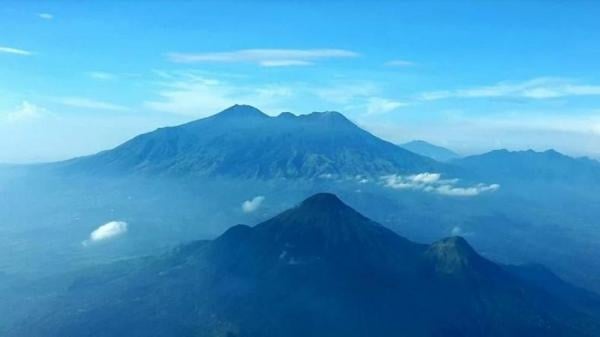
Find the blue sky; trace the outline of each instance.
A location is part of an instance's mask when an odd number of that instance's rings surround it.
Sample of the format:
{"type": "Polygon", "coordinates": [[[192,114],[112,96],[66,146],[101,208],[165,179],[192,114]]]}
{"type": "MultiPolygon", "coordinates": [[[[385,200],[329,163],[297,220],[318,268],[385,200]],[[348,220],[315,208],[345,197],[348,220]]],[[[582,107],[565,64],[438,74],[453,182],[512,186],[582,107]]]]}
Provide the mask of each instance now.
{"type": "Polygon", "coordinates": [[[544,150],[551,147],[573,155],[600,156],[600,27],[600,3],[576,1],[443,1],[439,2],[335,1],[247,1],[241,2],[139,1],[7,1],[0,9],[0,162],[32,162],[63,159],[110,148],[142,132],[207,116],[236,103],[251,104],[272,115],[284,111],[299,113],[327,110],[342,111],[359,125],[394,143],[421,138],[469,154],[497,148],[544,150]]]}

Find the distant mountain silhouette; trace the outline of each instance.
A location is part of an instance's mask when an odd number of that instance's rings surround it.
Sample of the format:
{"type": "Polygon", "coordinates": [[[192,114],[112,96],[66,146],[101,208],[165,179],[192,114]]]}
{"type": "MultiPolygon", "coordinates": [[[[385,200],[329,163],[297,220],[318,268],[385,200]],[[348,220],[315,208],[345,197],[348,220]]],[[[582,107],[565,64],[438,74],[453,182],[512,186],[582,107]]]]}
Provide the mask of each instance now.
{"type": "Polygon", "coordinates": [[[439,161],[444,162],[461,157],[453,151],[443,147],[429,143],[425,141],[421,140],[415,140],[399,145],[399,146],[406,149],[410,151],[433,159],[439,161]]]}
{"type": "Polygon", "coordinates": [[[505,183],[515,181],[554,183],[566,184],[575,182],[590,183],[600,183],[600,162],[587,158],[573,158],[560,153],[554,150],[549,150],[542,152],[537,152],[532,150],[522,151],[495,150],[484,154],[471,156],[452,161],[453,164],[466,168],[486,178],[505,183]]]}
{"type": "Polygon", "coordinates": [[[59,165],[80,172],[138,173],[184,175],[207,175],[252,178],[298,178],[365,176],[379,176],[385,174],[433,171],[442,171],[445,166],[430,159],[413,153],[378,138],[358,127],[338,112],[316,112],[306,115],[296,116],[290,113],[283,113],[276,117],[270,117],[253,107],[245,105],[235,105],[213,116],[174,127],[163,128],[138,136],[114,149],[91,156],[75,159],[59,165]]]}
{"type": "Polygon", "coordinates": [[[556,337],[599,336],[600,319],[593,303],[598,303],[597,298],[578,292],[567,284],[553,281],[546,287],[540,286],[548,279],[540,270],[501,266],[478,255],[463,238],[453,237],[427,245],[413,243],[358,213],[331,194],[316,194],[295,207],[253,227],[237,224],[215,240],[188,244],[163,257],[142,259],[114,264],[83,275],[52,302],[42,307],[12,332],[12,336],[78,336],[140,336],[286,336],[290,337],[321,336],[417,336],[556,337]],[[579,294],[570,301],[564,301],[571,292],[579,294]]]}

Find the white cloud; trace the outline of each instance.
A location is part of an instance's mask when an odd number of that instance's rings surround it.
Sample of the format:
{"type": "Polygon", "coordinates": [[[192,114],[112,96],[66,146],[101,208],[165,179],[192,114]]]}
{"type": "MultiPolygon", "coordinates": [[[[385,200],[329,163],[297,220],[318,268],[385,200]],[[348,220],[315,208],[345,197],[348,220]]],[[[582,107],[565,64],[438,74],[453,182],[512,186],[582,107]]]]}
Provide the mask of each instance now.
{"type": "Polygon", "coordinates": [[[121,221],[111,221],[103,225],[102,225],[90,233],[88,240],[83,241],[82,245],[86,246],[92,243],[102,242],[108,240],[124,235],[128,230],[128,223],[121,221]]]}
{"type": "Polygon", "coordinates": [[[457,186],[459,179],[441,179],[441,174],[425,172],[411,175],[388,175],[381,177],[382,182],[384,186],[395,189],[407,189],[416,190],[448,196],[475,196],[485,192],[494,192],[501,187],[497,184],[486,185],[481,183],[474,186],[457,186]]]}
{"type": "Polygon", "coordinates": [[[402,102],[380,97],[372,97],[367,99],[366,108],[366,113],[369,115],[384,113],[390,112],[398,108],[409,105],[406,103],[402,102]]]}
{"type": "Polygon", "coordinates": [[[437,173],[432,173],[424,172],[426,173],[421,173],[414,175],[409,176],[408,179],[412,181],[412,182],[419,183],[429,184],[434,183],[439,181],[441,177],[441,174],[437,173]]]}
{"type": "Polygon", "coordinates": [[[457,226],[456,226],[452,228],[451,233],[452,236],[459,236],[463,235],[464,232],[461,227],[457,226]]]}
{"type": "Polygon", "coordinates": [[[410,67],[415,65],[415,63],[410,61],[405,60],[401,60],[397,59],[399,60],[392,60],[385,63],[386,66],[397,67],[410,67]]]}
{"type": "Polygon", "coordinates": [[[109,80],[113,80],[117,78],[117,75],[111,73],[98,71],[91,71],[93,72],[88,72],[87,75],[91,78],[97,80],[105,81],[109,80]]]}
{"type": "Polygon", "coordinates": [[[242,210],[246,213],[251,213],[257,210],[262,204],[265,198],[264,196],[257,196],[249,200],[244,201],[241,206],[242,210]]]}
{"type": "Polygon", "coordinates": [[[173,62],[180,63],[204,63],[208,62],[215,63],[253,63],[258,65],[267,67],[288,66],[304,66],[309,65],[318,60],[324,59],[357,57],[359,54],[352,51],[341,49],[246,49],[237,51],[223,52],[191,53],[170,53],[166,56],[173,62]]]}
{"type": "Polygon", "coordinates": [[[494,85],[454,90],[431,91],[420,94],[419,99],[428,101],[455,98],[485,98],[504,97],[533,99],[537,100],[573,96],[595,96],[600,95],[600,85],[592,85],[580,84],[572,80],[561,78],[542,77],[522,82],[511,82],[507,81],[498,83],[494,85]]]}
{"type": "Polygon", "coordinates": [[[55,17],[52,14],[48,13],[38,13],[38,17],[45,20],[51,20],[55,17]]]}
{"type": "Polygon", "coordinates": [[[476,233],[468,231],[470,232],[465,231],[462,227],[457,225],[458,226],[455,226],[451,229],[450,234],[452,236],[456,236],[467,237],[475,235],[475,234],[476,233]]]}
{"type": "Polygon", "coordinates": [[[81,97],[64,97],[56,100],[60,103],[67,106],[84,109],[100,110],[117,111],[125,111],[130,110],[126,107],[121,105],[114,104],[109,102],[102,101],[81,97]]]}
{"type": "Polygon", "coordinates": [[[436,188],[435,192],[439,194],[451,196],[476,196],[484,192],[493,192],[499,189],[500,186],[497,184],[493,184],[489,185],[479,184],[475,186],[467,187],[457,187],[447,184],[449,185],[442,185],[436,188]]]}
{"type": "Polygon", "coordinates": [[[306,61],[298,60],[266,60],[264,61],[260,61],[259,64],[264,67],[276,67],[295,66],[304,66],[313,65],[314,63],[306,61]]]}
{"type": "Polygon", "coordinates": [[[26,50],[15,48],[3,46],[0,46],[0,54],[4,53],[7,54],[11,54],[23,56],[28,56],[32,55],[32,52],[26,50]]]}
{"type": "Polygon", "coordinates": [[[14,123],[34,120],[40,118],[46,111],[46,110],[34,104],[27,101],[23,101],[20,105],[13,110],[8,112],[5,116],[5,120],[9,122],[14,123]]]}

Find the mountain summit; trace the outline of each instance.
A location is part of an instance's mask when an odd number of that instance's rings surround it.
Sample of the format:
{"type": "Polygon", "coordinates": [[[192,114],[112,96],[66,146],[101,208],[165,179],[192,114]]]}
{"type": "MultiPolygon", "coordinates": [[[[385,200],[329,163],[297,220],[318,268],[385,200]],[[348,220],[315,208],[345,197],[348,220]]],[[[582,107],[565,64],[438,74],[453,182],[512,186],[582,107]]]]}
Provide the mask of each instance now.
{"type": "Polygon", "coordinates": [[[138,136],[114,149],[91,156],[68,161],[62,165],[68,169],[86,172],[105,172],[127,174],[137,173],[157,175],[203,175],[267,179],[276,178],[299,178],[312,179],[320,176],[337,177],[353,177],[357,175],[377,177],[387,174],[429,172],[441,172],[446,166],[428,158],[415,154],[374,136],[356,125],[338,112],[318,112],[297,116],[290,113],[284,113],[276,117],[271,117],[248,105],[235,105],[215,115],[175,127],[163,128],[138,136]]]}
{"type": "MultiPolygon", "coordinates": [[[[51,303],[32,315],[25,324],[10,332],[8,336],[133,336],[182,336],[264,336],[268,337],[343,336],[398,336],[417,337],[424,336],[499,337],[512,336],[555,337],[596,337],[600,331],[599,318],[580,309],[578,302],[591,303],[597,299],[584,296],[566,303],[560,301],[574,292],[570,286],[561,286],[560,298],[549,288],[544,288],[482,257],[463,238],[453,237],[428,245],[413,243],[356,212],[333,194],[321,193],[308,198],[297,206],[253,227],[242,225],[234,226],[214,241],[191,243],[163,257],[119,263],[81,277],[51,303]]],[[[546,279],[530,274],[538,272],[529,270],[529,280],[546,279]]]]}
{"type": "Polygon", "coordinates": [[[400,147],[404,148],[412,152],[443,162],[461,157],[455,152],[449,149],[436,145],[430,143],[422,140],[415,140],[400,145],[400,147]]]}
{"type": "Polygon", "coordinates": [[[258,109],[252,106],[248,105],[241,105],[237,104],[228,108],[213,116],[215,118],[239,118],[243,119],[248,118],[265,118],[270,117],[258,109]]]}

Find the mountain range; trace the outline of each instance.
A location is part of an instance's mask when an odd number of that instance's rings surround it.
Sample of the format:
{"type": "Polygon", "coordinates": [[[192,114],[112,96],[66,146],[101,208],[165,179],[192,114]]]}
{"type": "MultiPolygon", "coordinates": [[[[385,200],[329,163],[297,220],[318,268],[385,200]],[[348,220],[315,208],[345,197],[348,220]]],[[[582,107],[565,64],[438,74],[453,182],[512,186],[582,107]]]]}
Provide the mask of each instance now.
{"type": "Polygon", "coordinates": [[[67,289],[32,314],[7,335],[20,337],[149,336],[303,336],[462,336],[526,336],[531,337],[576,336],[597,336],[600,332],[599,298],[564,283],[539,268],[504,266],[483,258],[461,237],[450,237],[428,245],[411,242],[355,211],[332,194],[322,193],[309,197],[297,206],[255,226],[236,225],[212,241],[201,241],[185,245],[164,256],[121,262],[89,271],[78,276],[67,289]]]}
{"type": "Polygon", "coordinates": [[[565,184],[580,183],[597,185],[600,181],[600,162],[586,157],[576,158],[565,155],[553,150],[538,152],[532,150],[520,151],[510,151],[504,149],[487,152],[483,154],[465,157],[451,161],[452,164],[460,166],[480,176],[496,180],[504,183],[519,182],[554,184],[565,184]]]}
{"type": "Polygon", "coordinates": [[[125,173],[234,177],[268,179],[279,178],[353,177],[358,175],[368,177],[377,177],[388,174],[435,171],[443,171],[444,165],[426,157],[421,156],[376,137],[357,126],[338,112],[318,112],[299,116],[289,113],[283,113],[276,117],[272,117],[251,106],[235,105],[215,115],[178,126],[163,128],[138,136],[114,149],[87,157],[78,158],[59,165],[71,171],[125,173]]]}

